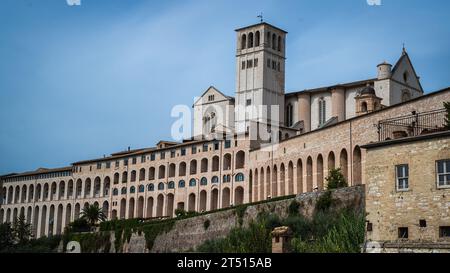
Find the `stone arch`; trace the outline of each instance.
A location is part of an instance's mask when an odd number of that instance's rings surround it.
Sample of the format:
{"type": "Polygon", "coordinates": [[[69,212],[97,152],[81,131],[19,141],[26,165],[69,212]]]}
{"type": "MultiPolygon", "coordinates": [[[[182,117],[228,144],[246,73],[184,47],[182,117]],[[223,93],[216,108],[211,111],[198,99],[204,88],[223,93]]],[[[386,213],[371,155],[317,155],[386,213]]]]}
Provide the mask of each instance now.
{"type": "Polygon", "coordinates": [[[245,167],[245,152],[243,151],[238,151],[236,154],[235,165],[236,169],[241,169],[245,167]]]}
{"type": "Polygon", "coordinates": [[[241,37],[241,49],[245,49],[247,44],[247,38],[246,34],[243,34],[241,37]]]}
{"type": "Polygon", "coordinates": [[[333,151],[330,151],[329,155],[328,156],[328,162],[327,166],[328,170],[328,173],[329,175],[331,170],[336,168],[335,165],[335,155],[333,151]]]}
{"type": "Polygon", "coordinates": [[[259,180],[258,169],[255,169],[254,172],[254,188],[253,197],[254,195],[253,200],[254,202],[259,201],[258,197],[259,191],[259,185],[260,181],[259,180]]]}
{"type": "Polygon", "coordinates": [[[148,197],[147,202],[147,210],[146,217],[149,218],[153,217],[153,207],[154,201],[153,197],[148,197]]]}
{"type": "Polygon", "coordinates": [[[134,218],[135,201],[135,199],[134,198],[130,198],[128,208],[128,219],[130,219],[134,218]]]}
{"type": "Polygon", "coordinates": [[[67,204],[65,214],[65,225],[68,226],[71,221],[72,207],[71,203],[67,204]]]}
{"type": "Polygon", "coordinates": [[[234,199],[234,205],[239,205],[243,204],[244,200],[244,191],[243,187],[239,186],[235,188],[234,199]]]}
{"type": "Polygon", "coordinates": [[[219,156],[214,156],[212,159],[212,171],[215,172],[219,171],[219,165],[220,163],[219,156]]]}
{"type": "Polygon", "coordinates": [[[256,31],[255,34],[255,47],[259,46],[260,44],[260,37],[261,39],[260,35],[260,31],[256,31]]]}
{"type": "Polygon", "coordinates": [[[56,234],[59,235],[62,233],[62,229],[63,211],[63,205],[61,204],[59,204],[57,210],[57,219],[56,230],[56,234]]]}
{"type": "Polygon", "coordinates": [[[50,195],[49,188],[49,184],[47,183],[44,184],[43,195],[43,200],[46,201],[49,199],[49,193],[50,195]]]}
{"type": "Polygon", "coordinates": [[[57,184],[58,183],[54,182],[51,184],[50,193],[50,200],[57,200],[57,184]]]}
{"type": "Polygon", "coordinates": [[[84,197],[85,198],[91,197],[91,179],[89,178],[87,178],[85,182],[85,186],[84,197]]]}
{"type": "Polygon", "coordinates": [[[136,170],[132,170],[131,173],[130,178],[130,182],[135,182],[137,177],[137,173],[136,170]]]}
{"type": "Polygon", "coordinates": [[[276,35],[274,32],[272,35],[272,49],[276,50],[276,35]]]}
{"type": "Polygon", "coordinates": [[[129,172],[125,171],[123,172],[122,173],[122,181],[120,182],[124,183],[127,183],[128,181],[128,173],[129,172]]]}
{"type": "Polygon", "coordinates": [[[145,175],[145,168],[141,168],[139,172],[139,181],[144,181],[146,176],[145,175]]]}
{"type": "Polygon", "coordinates": [[[163,194],[159,194],[157,198],[156,211],[156,216],[158,217],[162,217],[163,215],[164,196],[163,194]]]}
{"type": "Polygon", "coordinates": [[[207,194],[206,190],[202,190],[200,193],[200,212],[205,211],[206,211],[207,198],[207,194]]]}
{"type": "Polygon", "coordinates": [[[119,173],[115,173],[113,177],[113,182],[114,184],[118,184],[119,182],[119,173]]]}
{"type": "Polygon", "coordinates": [[[107,175],[104,180],[103,192],[103,196],[106,197],[110,196],[109,195],[111,186],[110,179],[107,175]]]}
{"type": "Polygon", "coordinates": [[[121,219],[125,219],[126,209],[126,199],[124,198],[122,198],[120,202],[120,213],[119,218],[121,219]]]}
{"type": "MultiPolygon", "coordinates": [[[[26,223],[31,224],[32,222],[31,223],[32,219],[32,208],[30,205],[27,210],[27,212],[26,223]]],[[[0,218],[0,222],[2,219],[3,218],[0,218]]]]}
{"type": "Polygon", "coordinates": [[[354,148],[353,155],[353,181],[352,185],[361,185],[362,183],[362,163],[361,150],[359,146],[357,146],[354,148]]]}
{"type": "Polygon", "coordinates": [[[166,176],[166,166],[164,165],[160,165],[158,169],[158,179],[164,179],[166,176]]]}
{"type": "Polygon", "coordinates": [[[266,199],[265,191],[264,190],[265,186],[264,173],[264,168],[261,168],[260,170],[259,187],[259,200],[261,201],[266,199]]]}
{"type": "Polygon", "coordinates": [[[66,186],[65,181],[60,181],[59,185],[59,189],[58,200],[65,199],[66,190],[66,186]]]}
{"type": "Polygon", "coordinates": [[[106,218],[109,219],[109,202],[105,200],[102,205],[102,211],[106,218]]]}
{"type": "Polygon", "coordinates": [[[307,159],[306,174],[306,190],[307,192],[311,192],[313,189],[313,162],[311,157],[310,155],[307,159]]]}
{"type": "Polygon", "coordinates": [[[174,214],[174,202],[175,200],[174,195],[173,193],[169,193],[167,196],[167,205],[166,214],[167,216],[172,217],[174,214]]]}
{"type": "Polygon", "coordinates": [[[155,169],[154,167],[150,167],[149,170],[149,178],[150,182],[151,180],[155,180],[155,169]]]}
{"type": "Polygon", "coordinates": [[[77,203],[75,204],[74,213],[74,220],[75,220],[79,219],[80,211],[81,207],[79,203],[77,203]]]}
{"type": "Polygon", "coordinates": [[[138,218],[142,218],[144,217],[143,213],[144,207],[144,197],[142,196],[141,195],[138,199],[137,212],[137,216],[138,218]]]}
{"type": "Polygon", "coordinates": [[[39,237],[38,231],[39,223],[39,219],[40,211],[39,206],[36,206],[34,210],[34,214],[32,226],[33,230],[33,233],[37,236],[35,237],[39,237]]]}
{"type": "Polygon", "coordinates": [[[248,48],[252,48],[253,46],[254,39],[254,35],[251,31],[248,35],[248,48]]]}
{"type": "Polygon", "coordinates": [[[273,166],[272,181],[272,190],[271,195],[272,193],[272,198],[278,196],[278,170],[277,165],[275,165],[273,166]]]}
{"type": "Polygon", "coordinates": [[[318,190],[323,190],[324,180],[324,169],[323,158],[321,154],[319,154],[317,158],[316,172],[317,186],[318,190]]]}
{"type": "Polygon", "coordinates": [[[189,194],[188,199],[188,211],[196,211],[196,207],[195,209],[196,203],[196,195],[194,193],[190,193],[192,194],[189,194]]]}
{"type": "Polygon", "coordinates": [[[176,175],[176,165],[173,163],[172,162],[169,166],[169,170],[168,177],[171,178],[175,177],[176,175]]]}
{"type": "Polygon", "coordinates": [[[49,215],[48,231],[48,235],[53,235],[54,225],[55,227],[55,206],[53,205],[50,206],[49,215]]]}
{"type": "Polygon", "coordinates": [[[117,218],[117,210],[115,209],[113,209],[111,213],[111,218],[112,220],[116,220],[117,218]]]}
{"type": "Polygon", "coordinates": [[[271,186],[272,188],[271,181],[272,177],[271,176],[271,171],[270,167],[267,167],[266,172],[266,178],[265,195],[266,193],[265,199],[272,195],[271,194],[271,186]]]}
{"type": "Polygon", "coordinates": [[[27,185],[23,185],[22,188],[21,192],[20,201],[21,203],[25,203],[26,201],[26,199],[27,195],[26,197],[27,191],[27,185]]]}
{"type": "Polygon", "coordinates": [[[190,163],[190,175],[194,175],[197,174],[197,160],[193,159],[195,160],[191,160],[190,163]]]}
{"type": "Polygon", "coordinates": [[[280,166],[280,189],[279,194],[280,196],[284,196],[285,194],[285,172],[286,172],[284,163],[283,162],[280,166]]]}
{"type": "Polygon", "coordinates": [[[40,233],[40,237],[41,237],[45,236],[47,220],[47,207],[45,204],[42,208],[41,217],[40,233]]]}
{"type": "Polygon", "coordinates": [[[347,150],[345,148],[341,150],[340,157],[340,168],[342,172],[342,173],[347,181],[348,181],[348,161],[347,150]]]}
{"type": "Polygon", "coordinates": [[[230,189],[227,187],[222,190],[222,208],[226,208],[230,206],[230,189]]]}
{"type": "Polygon", "coordinates": [[[248,196],[249,194],[249,203],[252,203],[253,197],[253,172],[254,171],[250,170],[249,175],[249,184],[248,188],[249,190],[248,196]]]}
{"type": "Polygon", "coordinates": [[[219,195],[218,189],[213,189],[211,192],[211,198],[210,202],[211,202],[210,206],[210,210],[214,210],[218,209],[218,205],[219,195]]]}
{"type": "Polygon", "coordinates": [[[179,165],[179,172],[178,170],[179,176],[186,176],[186,164],[185,162],[181,162],[179,165]]]}
{"type": "Polygon", "coordinates": [[[293,170],[293,163],[291,160],[288,165],[288,195],[293,195],[294,193],[294,187],[293,170]]]}
{"type": "Polygon", "coordinates": [[[6,213],[6,217],[5,222],[9,222],[10,224],[11,220],[11,210],[12,209],[8,208],[6,213]]]}
{"type": "Polygon", "coordinates": [[[224,171],[231,170],[231,154],[228,153],[224,155],[223,164],[223,169],[224,171]]]}
{"type": "Polygon", "coordinates": [[[94,197],[98,198],[99,196],[100,198],[101,188],[101,181],[100,177],[96,177],[94,180],[94,197]]]}

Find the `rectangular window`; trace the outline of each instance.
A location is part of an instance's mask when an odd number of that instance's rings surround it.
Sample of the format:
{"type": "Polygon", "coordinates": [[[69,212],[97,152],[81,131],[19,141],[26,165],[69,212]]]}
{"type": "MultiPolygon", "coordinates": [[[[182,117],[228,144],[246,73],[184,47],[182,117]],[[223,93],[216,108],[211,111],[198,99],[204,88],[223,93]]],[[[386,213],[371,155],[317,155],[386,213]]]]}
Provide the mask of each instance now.
{"type": "Polygon", "coordinates": [[[133,166],[135,164],[137,164],[137,158],[135,157],[132,158],[132,162],[133,166]]]}
{"type": "Polygon", "coordinates": [[[247,99],[246,102],[246,106],[250,106],[251,104],[251,99],[247,99]]]}
{"type": "Polygon", "coordinates": [[[150,156],[150,160],[153,161],[155,160],[156,156],[153,152],[150,156]]]}
{"type": "Polygon", "coordinates": [[[214,150],[219,150],[219,142],[215,142],[214,145],[214,150]]]}
{"type": "Polygon", "coordinates": [[[267,67],[270,68],[271,60],[269,59],[267,59],[267,67]]]}
{"type": "Polygon", "coordinates": [[[399,227],[398,230],[398,238],[401,239],[408,239],[409,234],[408,233],[408,227],[399,227]]]}
{"type": "Polygon", "coordinates": [[[203,144],[203,152],[207,152],[208,150],[208,144],[203,144]]]}
{"type": "Polygon", "coordinates": [[[146,161],[146,157],[147,156],[143,155],[141,157],[141,163],[145,163],[146,161]]]}
{"type": "Polygon", "coordinates": [[[214,101],[214,95],[210,95],[209,94],[208,99],[209,102],[214,101]]]}
{"type": "Polygon", "coordinates": [[[230,140],[226,140],[225,143],[225,148],[230,148],[231,146],[231,141],[230,140]]]}
{"type": "Polygon", "coordinates": [[[115,167],[118,168],[119,166],[119,161],[115,161],[115,167]]]}
{"type": "Polygon", "coordinates": [[[196,151],[196,146],[192,146],[191,153],[192,154],[196,154],[197,150],[196,151]]]}
{"type": "Polygon", "coordinates": [[[254,67],[257,67],[258,65],[258,58],[255,58],[254,61],[254,67]]]}
{"type": "Polygon", "coordinates": [[[396,168],[396,177],[397,191],[407,191],[409,188],[409,166],[405,164],[406,165],[397,165],[396,168]]]}
{"type": "Polygon", "coordinates": [[[272,69],[274,69],[275,71],[276,67],[276,62],[274,61],[272,61],[272,69]]]}
{"type": "Polygon", "coordinates": [[[437,161],[436,166],[437,164],[437,182],[438,188],[446,188],[450,187],[450,159],[446,160],[443,160],[437,161]]]}
{"type": "Polygon", "coordinates": [[[124,159],[124,166],[128,166],[128,159],[124,159]]]}
{"type": "Polygon", "coordinates": [[[111,162],[106,162],[106,167],[108,170],[111,166],[111,162]]]}
{"type": "Polygon", "coordinates": [[[174,158],[176,153],[175,150],[171,150],[170,154],[171,158],[174,158]]]}
{"type": "Polygon", "coordinates": [[[185,156],[186,154],[186,150],[187,149],[183,148],[181,150],[181,156],[185,156]]]}
{"type": "Polygon", "coordinates": [[[161,152],[160,154],[160,158],[161,160],[165,159],[165,152],[161,152]]]}
{"type": "Polygon", "coordinates": [[[253,66],[253,60],[247,60],[247,68],[252,68],[253,66]]]}
{"type": "Polygon", "coordinates": [[[101,169],[102,163],[97,163],[97,169],[101,169]]]}
{"type": "Polygon", "coordinates": [[[441,238],[450,237],[450,226],[441,226],[440,228],[439,226],[439,230],[440,236],[441,238]]]}
{"type": "Polygon", "coordinates": [[[245,68],[245,61],[242,61],[242,70],[246,69],[245,68]]]}

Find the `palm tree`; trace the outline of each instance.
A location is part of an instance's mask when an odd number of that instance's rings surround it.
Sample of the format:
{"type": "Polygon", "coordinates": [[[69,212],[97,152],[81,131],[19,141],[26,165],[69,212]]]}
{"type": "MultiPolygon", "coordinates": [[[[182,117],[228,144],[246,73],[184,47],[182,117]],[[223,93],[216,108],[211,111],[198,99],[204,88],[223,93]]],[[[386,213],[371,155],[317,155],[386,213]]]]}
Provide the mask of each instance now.
{"type": "Polygon", "coordinates": [[[97,222],[106,220],[106,216],[103,212],[101,208],[98,207],[98,205],[90,205],[85,207],[84,207],[81,213],[80,212],[81,217],[87,221],[91,227],[96,225],[97,222]]]}

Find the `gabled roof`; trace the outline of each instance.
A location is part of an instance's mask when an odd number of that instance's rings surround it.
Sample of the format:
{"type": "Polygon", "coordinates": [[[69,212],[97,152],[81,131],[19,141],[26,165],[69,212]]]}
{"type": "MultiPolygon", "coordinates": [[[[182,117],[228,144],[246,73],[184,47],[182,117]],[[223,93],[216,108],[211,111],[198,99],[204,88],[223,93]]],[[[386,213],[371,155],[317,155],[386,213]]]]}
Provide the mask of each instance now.
{"type": "Polygon", "coordinates": [[[394,66],[392,70],[391,75],[394,75],[403,60],[407,60],[409,63],[411,67],[415,77],[417,80],[421,90],[424,91],[420,81],[420,77],[417,74],[410,58],[405,48],[403,48],[402,54],[401,56],[394,66]]]}
{"type": "Polygon", "coordinates": [[[224,97],[228,100],[234,100],[234,97],[228,96],[223,93],[219,90],[213,86],[211,86],[207,88],[198,99],[194,102],[193,107],[195,106],[200,99],[204,97],[206,93],[212,89],[224,97]]]}

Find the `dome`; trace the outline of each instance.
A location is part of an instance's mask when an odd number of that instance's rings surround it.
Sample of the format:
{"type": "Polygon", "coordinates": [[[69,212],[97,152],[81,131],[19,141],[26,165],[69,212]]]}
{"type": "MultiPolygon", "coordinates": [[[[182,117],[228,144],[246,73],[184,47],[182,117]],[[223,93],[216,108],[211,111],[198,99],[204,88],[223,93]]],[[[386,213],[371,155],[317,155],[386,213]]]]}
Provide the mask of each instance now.
{"type": "Polygon", "coordinates": [[[376,95],[375,90],[373,87],[368,84],[365,88],[361,90],[360,94],[363,95],[376,95]]]}

